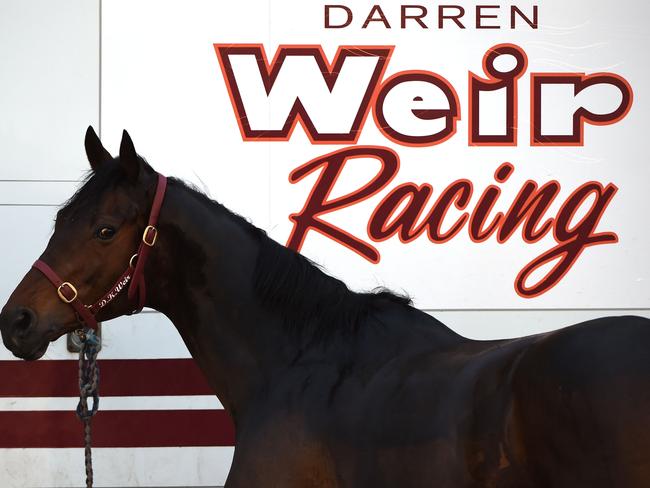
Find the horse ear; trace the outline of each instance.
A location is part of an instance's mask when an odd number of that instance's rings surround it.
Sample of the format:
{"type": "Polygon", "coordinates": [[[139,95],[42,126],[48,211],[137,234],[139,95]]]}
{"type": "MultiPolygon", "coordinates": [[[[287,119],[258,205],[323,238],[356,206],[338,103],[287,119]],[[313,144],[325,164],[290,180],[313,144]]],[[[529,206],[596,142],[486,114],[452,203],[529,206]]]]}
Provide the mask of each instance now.
{"type": "Polygon", "coordinates": [[[86,133],[84,142],[86,154],[92,170],[95,171],[104,163],[113,159],[111,155],[103,146],[99,138],[95,132],[92,126],[88,126],[86,133]]]}
{"type": "Polygon", "coordinates": [[[136,152],[133,142],[127,131],[124,129],[122,137],[119,154],[119,160],[127,175],[130,181],[134,182],[137,181],[141,171],[142,163],[136,152]]]}

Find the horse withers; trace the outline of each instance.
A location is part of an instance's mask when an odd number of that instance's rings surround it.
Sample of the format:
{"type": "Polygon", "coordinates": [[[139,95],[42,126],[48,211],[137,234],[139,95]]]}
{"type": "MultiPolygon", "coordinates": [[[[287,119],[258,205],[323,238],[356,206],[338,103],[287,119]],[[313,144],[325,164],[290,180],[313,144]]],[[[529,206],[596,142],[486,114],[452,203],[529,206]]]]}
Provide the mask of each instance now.
{"type": "MultiPolygon", "coordinates": [[[[137,260],[144,241],[149,259],[141,262],[144,304],[165,314],[174,324],[236,426],[236,445],[232,467],[226,484],[227,488],[298,487],[575,488],[650,486],[650,322],[640,317],[606,317],[548,333],[514,340],[472,341],[457,335],[434,318],[412,307],[408,299],[385,290],[356,294],[297,253],[268,238],[264,232],[177,179],[168,179],[163,201],[159,197],[160,176],[138,155],[125,131],[117,159],[110,156],[90,127],[84,141],[92,172],[82,186],[58,212],[54,232],[40,260],[72,288],[34,268],[28,272],[2,309],[0,327],[5,346],[21,359],[36,360],[43,355],[51,341],[81,326],[78,310],[69,304],[96,304],[137,260]],[[150,230],[152,209],[157,199],[162,203],[154,231],[150,230]]],[[[133,311],[139,304],[132,294],[119,291],[104,307],[93,311],[93,320],[106,321],[133,311]]]]}

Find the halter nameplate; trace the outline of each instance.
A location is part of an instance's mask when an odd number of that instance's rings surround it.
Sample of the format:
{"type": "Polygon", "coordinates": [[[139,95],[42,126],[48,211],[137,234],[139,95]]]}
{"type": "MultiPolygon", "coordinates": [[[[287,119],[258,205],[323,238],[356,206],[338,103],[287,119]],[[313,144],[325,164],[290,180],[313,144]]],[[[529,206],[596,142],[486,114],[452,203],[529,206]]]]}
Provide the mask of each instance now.
{"type": "Polygon", "coordinates": [[[126,287],[131,280],[132,276],[129,272],[127,275],[120,279],[106,295],[89,307],[88,307],[94,315],[100,310],[105,307],[115,299],[126,287]]]}
{"type": "Polygon", "coordinates": [[[121,281],[116,285],[114,289],[110,291],[106,297],[95,304],[99,309],[104,307],[109,304],[112,300],[118,296],[118,295],[124,288],[129,282],[131,277],[128,275],[121,281]]]}

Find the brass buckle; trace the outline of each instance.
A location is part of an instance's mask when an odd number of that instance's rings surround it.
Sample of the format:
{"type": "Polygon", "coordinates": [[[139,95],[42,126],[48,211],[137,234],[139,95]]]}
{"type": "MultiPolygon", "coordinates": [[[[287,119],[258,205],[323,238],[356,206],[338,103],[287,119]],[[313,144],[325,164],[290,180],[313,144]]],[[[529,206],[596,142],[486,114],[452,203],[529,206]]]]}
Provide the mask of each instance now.
{"type": "Polygon", "coordinates": [[[142,240],[144,244],[150,247],[151,247],[155,244],[157,237],[157,228],[151,225],[148,225],[145,229],[142,236],[142,240]],[[148,240],[147,242],[147,237],[148,233],[150,230],[154,232],[153,237],[150,242],[148,240]]]}
{"type": "Polygon", "coordinates": [[[76,289],[72,284],[68,282],[63,282],[57,289],[57,293],[60,299],[64,302],[68,304],[72,302],[77,299],[78,293],[76,289]],[[62,293],[62,288],[65,286],[69,287],[72,290],[74,294],[73,298],[69,299],[62,293]]]}

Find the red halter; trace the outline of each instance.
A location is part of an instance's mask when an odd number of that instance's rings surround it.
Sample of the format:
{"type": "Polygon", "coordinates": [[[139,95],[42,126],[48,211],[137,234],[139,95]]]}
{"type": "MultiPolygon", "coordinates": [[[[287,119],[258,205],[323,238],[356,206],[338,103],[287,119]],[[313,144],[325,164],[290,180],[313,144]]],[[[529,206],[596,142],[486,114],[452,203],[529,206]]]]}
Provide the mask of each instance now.
{"type": "Polygon", "coordinates": [[[38,270],[56,287],[59,298],[65,303],[70,305],[76,312],[80,321],[90,328],[97,329],[97,322],[95,315],[117,297],[126,287],[130,283],[128,291],[128,299],[133,301],[137,293],[137,307],[130,313],[139,313],[145,305],[146,297],[146,291],[144,273],[144,268],[149,254],[157,239],[158,231],[156,227],[161,207],[164,199],[167,182],[166,177],[159,174],[156,190],[147,226],[144,230],[141,241],[136,254],[131,257],[127,269],[118,279],[111,289],[92,305],[84,305],[79,298],[77,290],[72,284],[61,279],[53,269],[43,261],[39,259],[32,266],[38,270]]]}

